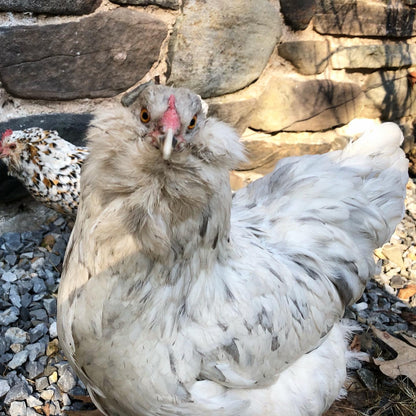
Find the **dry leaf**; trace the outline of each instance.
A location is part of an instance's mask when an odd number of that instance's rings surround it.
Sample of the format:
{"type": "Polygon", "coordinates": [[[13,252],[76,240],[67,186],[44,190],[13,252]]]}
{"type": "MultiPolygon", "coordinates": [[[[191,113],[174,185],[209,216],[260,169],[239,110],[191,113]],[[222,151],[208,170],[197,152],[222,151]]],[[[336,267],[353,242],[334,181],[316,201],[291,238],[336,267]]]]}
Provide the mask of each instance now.
{"type": "Polygon", "coordinates": [[[50,416],[50,407],[49,403],[46,403],[43,407],[42,405],[42,410],[44,415],[46,416],[50,416]]]}
{"type": "Polygon", "coordinates": [[[47,251],[51,251],[56,241],[54,236],[51,234],[47,234],[43,239],[41,243],[41,246],[47,249],[49,250],[47,251]]]}
{"type": "Polygon", "coordinates": [[[416,284],[409,284],[404,288],[400,289],[398,293],[398,298],[405,300],[409,299],[411,297],[416,294],[416,284]]]}
{"type": "Polygon", "coordinates": [[[59,343],[58,339],[54,339],[48,343],[46,350],[46,355],[49,356],[54,355],[59,352],[59,343]]]}
{"type": "Polygon", "coordinates": [[[397,352],[397,356],[394,360],[385,361],[374,359],[375,364],[377,364],[382,372],[386,375],[394,379],[400,375],[407,376],[416,386],[416,340],[403,334],[403,336],[411,345],[385,332],[379,330],[374,327],[370,327],[377,337],[397,352]]]}
{"type": "Polygon", "coordinates": [[[353,338],[350,344],[349,349],[352,351],[360,352],[361,350],[361,342],[359,337],[356,333],[353,338]]]}

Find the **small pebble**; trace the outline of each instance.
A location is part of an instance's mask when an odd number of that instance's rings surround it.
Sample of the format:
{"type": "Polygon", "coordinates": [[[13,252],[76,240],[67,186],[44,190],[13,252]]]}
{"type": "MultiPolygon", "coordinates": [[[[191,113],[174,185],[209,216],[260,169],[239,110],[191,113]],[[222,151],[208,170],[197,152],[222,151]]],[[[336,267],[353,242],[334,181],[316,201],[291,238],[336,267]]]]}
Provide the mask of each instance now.
{"type": "Polygon", "coordinates": [[[52,400],[52,399],[54,395],[54,390],[50,389],[43,390],[40,394],[40,396],[43,400],[48,401],[52,400]]]}
{"type": "Polygon", "coordinates": [[[18,290],[16,286],[14,285],[10,288],[9,295],[9,299],[13,305],[17,308],[19,308],[22,306],[21,301],[20,295],[18,294],[18,290]]]}
{"type": "Polygon", "coordinates": [[[48,328],[46,324],[44,323],[40,323],[35,326],[35,327],[30,329],[29,332],[30,343],[34,343],[35,342],[45,335],[48,331],[48,328]]]}
{"type": "Polygon", "coordinates": [[[14,272],[10,271],[8,271],[2,274],[1,279],[2,280],[6,282],[15,282],[17,280],[17,276],[14,272]]]}
{"type": "Polygon", "coordinates": [[[25,368],[28,374],[28,378],[33,380],[34,379],[43,373],[45,367],[38,361],[34,362],[28,362],[26,363],[25,368]]]}
{"type": "Polygon", "coordinates": [[[12,323],[16,322],[18,319],[19,314],[19,310],[14,306],[13,306],[9,308],[0,313],[0,326],[7,326],[12,323]]]}
{"type": "Polygon", "coordinates": [[[26,403],[23,401],[15,401],[11,403],[9,411],[10,416],[26,416],[26,403]]]}
{"type": "Polygon", "coordinates": [[[23,246],[21,242],[21,237],[20,233],[16,232],[7,232],[2,235],[2,239],[3,238],[5,242],[5,246],[8,252],[15,252],[20,250],[23,246]]]}
{"type": "Polygon", "coordinates": [[[5,260],[10,266],[14,266],[16,264],[18,257],[17,258],[16,254],[9,254],[5,256],[5,260]]]}
{"type": "Polygon", "coordinates": [[[55,338],[57,338],[58,335],[57,330],[57,324],[55,320],[50,326],[49,329],[49,334],[52,339],[55,338]]]}
{"type": "Polygon", "coordinates": [[[47,322],[48,318],[48,316],[45,310],[43,309],[36,309],[34,310],[30,310],[29,313],[31,317],[32,321],[34,321],[34,323],[41,322],[47,322]]]}
{"type": "Polygon", "coordinates": [[[10,349],[15,353],[21,352],[23,349],[24,348],[22,344],[19,344],[15,343],[10,345],[10,349]]]}
{"type": "Polygon", "coordinates": [[[0,398],[1,398],[7,394],[10,389],[9,383],[4,379],[0,379],[0,398]]]}
{"type": "Polygon", "coordinates": [[[27,406],[31,407],[31,408],[35,407],[40,406],[44,403],[37,398],[31,395],[26,400],[27,406]]]}
{"type": "Polygon", "coordinates": [[[18,367],[19,367],[25,363],[28,357],[29,353],[27,350],[24,350],[19,352],[14,355],[12,360],[7,364],[9,368],[14,369],[18,367]]]}
{"type": "Polygon", "coordinates": [[[62,260],[60,256],[55,254],[56,253],[51,253],[48,258],[48,261],[55,267],[56,267],[60,264],[62,260]]]}
{"type": "Polygon", "coordinates": [[[77,383],[76,381],[76,377],[73,371],[68,367],[66,367],[59,379],[57,383],[58,387],[64,392],[69,392],[75,387],[77,383]]]}
{"type": "Polygon", "coordinates": [[[27,332],[18,327],[12,327],[8,328],[4,335],[6,339],[7,339],[12,343],[18,343],[23,344],[21,343],[26,343],[28,339],[28,335],[27,332]]]}
{"type": "Polygon", "coordinates": [[[37,343],[33,343],[26,346],[26,350],[29,351],[29,360],[32,362],[36,360],[39,356],[45,354],[46,345],[40,342],[35,342],[37,343]]]}
{"type": "Polygon", "coordinates": [[[58,378],[58,374],[56,371],[52,373],[48,378],[50,384],[53,384],[57,382],[58,378]]]}
{"type": "Polygon", "coordinates": [[[20,379],[17,383],[12,386],[6,395],[4,401],[7,405],[15,401],[25,400],[31,393],[30,389],[27,383],[26,381],[26,383],[21,380],[20,379]]]}
{"type": "Polygon", "coordinates": [[[377,391],[377,382],[374,373],[369,370],[365,368],[362,368],[357,370],[357,374],[358,374],[361,380],[369,390],[373,391],[377,391]]]}
{"type": "Polygon", "coordinates": [[[32,280],[33,284],[33,291],[36,293],[44,292],[47,290],[44,281],[38,277],[34,277],[32,280]]]}
{"type": "Polygon", "coordinates": [[[368,304],[365,302],[359,302],[361,303],[357,303],[353,305],[352,304],[352,309],[357,312],[360,311],[366,310],[368,308],[368,304]]]}
{"type": "Polygon", "coordinates": [[[36,379],[35,383],[35,387],[38,392],[42,391],[48,387],[49,385],[48,378],[46,377],[43,377],[36,379]]]}
{"type": "Polygon", "coordinates": [[[56,298],[48,298],[43,300],[44,309],[45,309],[49,316],[56,316],[57,308],[57,303],[56,298]]]}

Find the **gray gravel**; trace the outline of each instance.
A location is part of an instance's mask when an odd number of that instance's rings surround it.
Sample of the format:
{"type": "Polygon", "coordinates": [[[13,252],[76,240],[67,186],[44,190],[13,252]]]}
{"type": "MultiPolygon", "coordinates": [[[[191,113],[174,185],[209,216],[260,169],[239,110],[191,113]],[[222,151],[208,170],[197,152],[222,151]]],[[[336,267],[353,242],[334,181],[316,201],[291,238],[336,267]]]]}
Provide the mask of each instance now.
{"type": "MultiPolygon", "coordinates": [[[[40,414],[61,415],[67,409],[80,409],[83,405],[76,397],[88,394],[66,361],[59,348],[56,326],[56,297],[63,257],[70,232],[70,228],[63,217],[55,215],[53,220],[36,230],[21,232],[7,231],[0,236],[0,416],[35,416],[40,414]]],[[[369,283],[361,299],[346,312],[347,316],[358,321],[365,329],[372,325],[394,334],[405,333],[416,338],[415,327],[401,316],[404,310],[415,314],[416,294],[404,300],[397,297],[400,290],[416,283],[416,187],[412,181],[408,186],[407,209],[406,216],[398,228],[389,245],[377,251],[381,273],[369,283]]],[[[357,372],[370,383],[373,376],[357,362],[357,372]]]]}
{"type": "MultiPolygon", "coordinates": [[[[416,327],[402,317],[403,312],[416,313],[416,286],[413,295],[404,297],[404,289],[409,289],[416,285],[416,185],[414,181],[409,181],[407,188],[406,207],[405,215],[388,244],[375,251],[375,258],[378,262],[380,272],[369,282],[361,299],[349,309],[349,316],[356,320],[366,328],[372,324],[379,329],[395,334],[403,333],[416,338],[416,327]]],[[[413,293],[410,289],[409,294],[413,293]]]]}
{"type": "Polygon", "coordinates": [[[56,319],[56,298],[61,266],[70,230],[64,218],[55,215],[55,220],[35,231],[15,232],[5,232],[0,237],[0,404],[0,415],[21,416],[29,416],[41,414],[60,415],[67,409],[81,407],[72,397],[87,394],[86,390],[60,352],[57,338],[56,319]]]}

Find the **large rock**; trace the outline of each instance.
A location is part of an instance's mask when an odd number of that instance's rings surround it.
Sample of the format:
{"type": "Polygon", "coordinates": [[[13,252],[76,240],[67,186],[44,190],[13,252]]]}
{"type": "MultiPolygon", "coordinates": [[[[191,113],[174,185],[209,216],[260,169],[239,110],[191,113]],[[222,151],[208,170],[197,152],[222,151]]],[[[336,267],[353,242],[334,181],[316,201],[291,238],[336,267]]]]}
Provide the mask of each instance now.
{"type": "Polygon", "coordinates": [[[242,138],[242,141],[245,146],[247,153],[247,162],[239,166],[238,170],[231,172],[231,185],[234,190],[238,189],[246,185],[250,182],[272,171],[279,160],[286,157],[293,156],[300,156],[306,154],[319,154],[343,148],[348,142],[348,138],[340,132],[336,130],[332,130],[327,132],[311,133],[304,132],[300,133],[292,133],[284,132],[273,135],[262,133],[247,129],[242,138]]]}
{"type": "Polygon", "coordinates": [[[255,129],[269,132],[286,131],[318,131],[327,129],[347,123],[358,115],[361,108],[362,92],[358,84],[325,80],[301,80],[288,75],[275,75],[270,77],[266,88],[259,100],[259,105],[249,125],[255,129]]]}
{"type": "Polygon", "coordinates": [[[208,101],[209,103],[209,110],[208,115],[213,116],[225,122],[234,127],[239,134],[242,134],[250,124],[250,120],[257,103],[257,99],[253,97],[251,98],[241,98],[225,96],[221,96],[208,101]]]}
{"type": "Polygon", "coordinates": [[[363,88],[364,88],[366,98],[364,107],[366,111],[362,114],[367,117],[379,117],[383,120],[395,120],[405,116],[416,114],[416,95],[412,85],[409,81],[407,70],[398,70],[396,71],[380,71],[369,75],[363,88]]]}
{"type": "Polygon", "coordinates": [[[251,118],[258,104],[258,99],[263,92],[262,86],[258,83],[257,83],[235,93],[207,99],[206,101],[209,105],[209,110],[208,114],[217,118],[229,124],[235,128],[239,134],[242,134],[250,124],[251,118]]]}
{"type": "Polygon", "coordinates": [[[255,170],[261,174],[267,174],[273,170],[277,161],[283,158],[293,156],[300,156],[306,154],[321,154],[332,150],[336,150],[344,147],[347,143],[347,139],[339,134],[335,129],[327,132],[312,133],[308,132],[296,133],[283,132],[272,135],[258,132],[248,129],[242,137],[242,141],[247,151],[247,161],[238,167],[239,171],[255,170]]]}
{"type": "Polygon", "coordinates": [[[168,75],[168,84],[187,87],[206,97],[210,97],[230,93],[243,88],[257,79],[263,70],[281,34],[281,22],[278,10],[268,0],[259,0],[255,2],[248,0],[237,0],[226,2],[219,0],[212,0],[208,2],[199,2],[187,0],[184,5],[183,14],[177,21],[169,44],[168,59],[169,66],[168,75]]]}
{"type": "Polygon", "coordinates": [[[410,45],[402,42],[399,44],[381,44],[359,45],[339,48],[332,53],[331,61],[333,69],[367,69],[408,67],[416,63],[416,45],[412,44],[410,45]]]}
{"type": "Polygon", "coordinates": [[[305,29],[308,25],[314,14],[316,9],[316,0],[280,0],[281,10],[284,17],[285,22],[295,30],[301,30],[305,29]]]}
{"type": "Polygon", "coordinates": [[[179,9],[180,4],[178,0],[110,0],[111,2],[123,5],[141,5],[139,6],[155,5],[160,7],[165,8],[176,10],[179,9]]]}
{"type": "Polygon", "coordinates": [[[294,41],[282,43],[278,48],[279,55],[291,62],[301,74],[308,75],[317,74],[323,72],[328,65],[329,55],[330,53],[328,40],[320,41],[309,40],[307,41],[294,41]]]}
{"type": "Polygon", "coordinates": [[[85,146],[85,137],[89,124],[93,118],[93,114],[85,113],[80,114],[74,113],[54,113],[50,114],[40,114],[10,119],[10,120],[4,122],[0,122],[0,136],[6,129],[19,130],[23,130],[32,127],[39,127],[46,130],[56,130],[62,138],[76,145],[85,146]]]}
{"type": "Polygon", "coordinates": [[[166,24],[157,18],[141,12],[120,8],[109,12],[99,13],[83,18],[76,22],[38,26],[19,26],[0,29],[0,77],[4,87],[10,93],[18,97],[40,99],[58,99],[62,100],[78,98],[111,97],[127,89],[137,82],[147,73],[159,56],[160,47],[167,34],[166,24]]]}
{"type": "Polygon", "coordinates": [[[382,37],[408,37],[416,35],[416,10],[406,6],[399,2],[392,2],[388,4],[382,0],[317,0],[317,9],[314,18],[314,29],[320,33],[325,34],[355,36],[382,37]]]}
{"type": "Polygon", "coordinates": [[[58,15],[79,15],[91,13],[101,4],[102,0],[50,0],[46,1],[26,0],[0,0],[0,11],[11,12],[27,12],[58,15]]]}

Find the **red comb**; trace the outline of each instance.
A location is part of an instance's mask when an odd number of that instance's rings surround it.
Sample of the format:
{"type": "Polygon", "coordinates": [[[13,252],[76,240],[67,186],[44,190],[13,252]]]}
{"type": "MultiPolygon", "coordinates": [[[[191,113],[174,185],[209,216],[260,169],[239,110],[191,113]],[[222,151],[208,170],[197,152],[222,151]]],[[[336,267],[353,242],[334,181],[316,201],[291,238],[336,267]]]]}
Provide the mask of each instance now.
{"type": "Polygon", "coordinates": [[[2,134],[1,139],[2,140],[6,137],[11,135],[13,132],[13,130],[12,129],[8,129],[2,134]]]}
{"type": "Polygon", "coordinates": [[[169,96],[168,103],[168,108],[164,114],[163,115],[161,120],[163,125],[167,128],[171,128],[176,131],[180,126],[180,119],[175,106],[175,97],[173,94],[169,96]]]}

